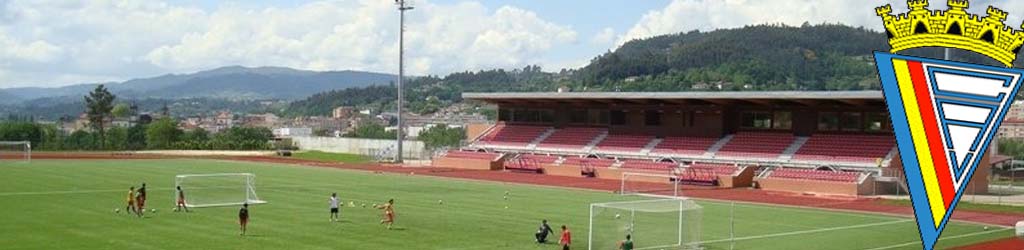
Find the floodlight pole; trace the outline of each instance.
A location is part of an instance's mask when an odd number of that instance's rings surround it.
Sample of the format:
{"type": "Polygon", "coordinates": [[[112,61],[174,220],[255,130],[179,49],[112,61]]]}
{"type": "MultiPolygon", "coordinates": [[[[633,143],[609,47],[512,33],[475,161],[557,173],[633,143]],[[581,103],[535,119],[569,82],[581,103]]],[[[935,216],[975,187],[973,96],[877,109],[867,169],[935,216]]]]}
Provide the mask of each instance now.
{"type": "Polygon", "coordinates": [[[399,74],[397,84],[397,111],[396,141],[397,143],[396,148],[395,163],[403,163],[403,121],[402,117],[403,95],[404,65],[404,13],[414,7],[406,5],[406,0],[396,0],[396,4],[400,13],[399,49],[399,74]]]}

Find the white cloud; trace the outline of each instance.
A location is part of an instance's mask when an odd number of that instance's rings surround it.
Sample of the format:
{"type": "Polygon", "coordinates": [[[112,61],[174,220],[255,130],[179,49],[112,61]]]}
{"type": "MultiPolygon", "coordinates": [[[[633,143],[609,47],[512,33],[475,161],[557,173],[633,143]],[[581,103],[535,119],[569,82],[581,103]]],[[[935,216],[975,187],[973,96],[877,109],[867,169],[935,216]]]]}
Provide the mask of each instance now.
{"type": "Polygon", "coordinates": [[[841,23],[875,29],[880,28],[881,24],[874,12],[874,5],[860,1],[830,1],[796,0],[762,1],[756,0],[674,0],[663,9],[648,12],[629,30],[617,41],[616,46],[631,40],[694,30],[705,31],[722,28],[733,28],[751,24],[780,23],[797,26],[805,22],[816,23],[841,23]]]}
{"type": "MultiPolygon", "coordinates": [[[[9,73],[0,76],[0,88],[31,81],[67,84],[94,79],[123,79],[174,72],[194,71],[229,65],[262,66],[267,65],[316,70],[342,70],[346,69],[397,72],[398,13],[391,1],[369,0],[318,1],[290,7],[250,7],[229,3],[209,10],[148,0],[107,1],[101,0],[84,2],[11,0],[0,3],[0,44],[0,70],[9,73]],[[26,78],[27,75],[47,76],[26,78]],[[15,59],[21,62],[3,63],[15,59]]],[[[423,0],[418,0],[415,10],[407,12],[406,69],[411,74],[445,74],[456,71],[503,67],[520,67],[527,64],[541,63],[539,58],[555,47],[576,42],[577,34],[572,28],[542,19],[533,12],[511,6],[489,9],[477,2],[463,2],[455,4],[436,4],[423,0]]]]}
{"type": "Polygon", "coordinates": [[[14,61],[21,61],[37,63],[51,61],[59,57],[62,52],[62,49],[46,41],[40,40],[29,42],[22,42],[13,40],[5,37],[3,33],[0,33],[0,49],[0,60],[9,62],[14,61]]]}
{"type": "Polygon", "coordinates": [[[607,45],[613,42],[616,38],[616,34],[613,28],[608,27],[603,29],[595,35],[591,40],[592,43],[596,45],[607,45]]]}
{"type": "MultiPolygon", "coordinates": [[[[733,28],[748,25],[771,23],[782,23],[796,27],[806,22],[813,24],[824,23],[839,23],[881,31],[882,25],[874,10],[875,7],[883,5],[889,1],[867,3],[856,0],[831,1],[797,0],[762,1],[756,0],[675,0],[662,9],[648,12],[634,26],[618,39],[616,47],[631,40],[694,30],[706,31],[723,28],[733,28]]],[[[1024,5],[1007,3],[1003,1],[986,0],[984,1],[972,1],[968,12],[985,16],[986,6],[993,5],[1010,13],[1006,24],[1016,29],[1020,28],[1021,18],[1024,14],[1024,5]]],[[[905,1],[892,1],[893,14],[905,13],[907,9],[905,1]]],[[[933,10],[943,10],[947,8],[944,1],[933,1],[929,8],[933,10]]]]}

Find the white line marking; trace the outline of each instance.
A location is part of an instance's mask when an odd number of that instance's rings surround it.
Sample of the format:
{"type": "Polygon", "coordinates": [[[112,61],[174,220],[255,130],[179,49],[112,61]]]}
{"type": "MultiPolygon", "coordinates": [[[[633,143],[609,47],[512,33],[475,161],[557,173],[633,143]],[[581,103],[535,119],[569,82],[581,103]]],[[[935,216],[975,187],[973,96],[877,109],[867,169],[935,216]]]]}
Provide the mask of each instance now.
{"type": "MultiPolygon", "coordinates": [[[[73,190],[51,191],[21,192],[6,192],[0,193],[0,197],[11,196],[22,196],[45,195],[79,194],[96,193],[125,192],[128,189],[94,189],[90,190],[73,190]]],[[[257,186],[260,188],[272,189],[273,188],[283,188],[306,187],[320,187],[339,186],[342,184],[327,184],[319,185],[297,184],[291,185],[283,185],[257,186]]],[[[186,188],[186,190],[220,189],[229,188],[237,188],[237,186],[210,186],[212,187],[192,188],[186,188]]],[[[174,189],[168,188],[153,188],[147,187],[147,190],[152,191],[169,191],[174,189]]]]}
{"type": "Polygon", "coordinates": [[[915,220],[898,220],[896,221],[892,221],[846,226],[827,228],[822,228],[809,230],[795,231],[780,233],[753,236],[741,237],[730,239],[725,239],[705,241],[701,242],[703,244],[747,240],[778,237],[797,235],[816,233],[834,231],[853,229],[860,228],[871,227],[894,224],[910,222],[915,220]]]}
{"type": "MultiPolygon", "coordinates": [[[[945,237],[941,237],[937,240],[941,241],[944,240],[961,238],[987,234],[1004,231],[1011,230],[1009,229],[1001,229],[999,230],[994,230],[978,232],[968,234],[960,235],[945,237]]],[[[921,244],[921,241],[913,241],[911,242],[876,248],[866,249],[867,250],[880,250],[889,249],[912,245],[921,244]]]]}

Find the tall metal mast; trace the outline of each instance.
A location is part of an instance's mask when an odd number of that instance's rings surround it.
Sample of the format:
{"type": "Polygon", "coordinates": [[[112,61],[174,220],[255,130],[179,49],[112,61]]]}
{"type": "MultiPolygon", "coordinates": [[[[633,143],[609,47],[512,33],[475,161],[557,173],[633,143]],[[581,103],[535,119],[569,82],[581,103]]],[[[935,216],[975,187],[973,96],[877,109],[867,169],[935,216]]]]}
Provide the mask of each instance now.
{"type": "Polygon", "coordinates": [[[406,0],[395,0],[400,12],[399,52],[399,74],[397,84],[397,121],[396,138],[397,144],[396,146],[395,163],[403,163],[403,152],[404,126],[402,117],[403,115],[403,91],[404,69],[404,14],[406,11],[414,9],[412,6],[407,6],[406,0]]]}

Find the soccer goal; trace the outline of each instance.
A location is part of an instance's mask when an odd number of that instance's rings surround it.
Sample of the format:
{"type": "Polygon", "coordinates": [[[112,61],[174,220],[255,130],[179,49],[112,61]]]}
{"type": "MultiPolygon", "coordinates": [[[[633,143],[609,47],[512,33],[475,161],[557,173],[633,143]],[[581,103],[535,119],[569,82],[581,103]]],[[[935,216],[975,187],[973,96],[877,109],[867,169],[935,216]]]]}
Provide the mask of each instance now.
{"type": "Polygon", "coordinates": [[[644,196],[665,198],[678,197],[681,195],[681,186],[677,180],[676,176],[669,174],[639,173],[632,172],[624,172],[621,179],[620,194],[627,195],[639,195],[644,196]]]}
{"type": "Polygon", "coordinates": [[[16,161],[31,162],[31,142],[27,141],[0,141],[0,161],[16,161]]]}
{"type": "MultiPolygon", "coordinates": [[[[255,191],[255,175],[250,173],[219,173],[217,174],[189,174],[177,175],[175,179],[175,187],[180,186],[186,195],[185,204],[190,207],[208,207],[240,205],[244,203],[253,204],[262,204],[267,202],[259,199],[255,191]]],[[[177,201],[177,190],[174,190],[174,201],[177,201]]]]}
{"type": "Polygon", "coordinates": [[[676,199],[663,199],[598,203],[591,204],[590,211],[588,244],[590,250],[618,249],[619,244],[628,234],[633,241],[635,249],[700,249],[701,233],[702,207],[691,200],[683,198],[676,199]]]}

